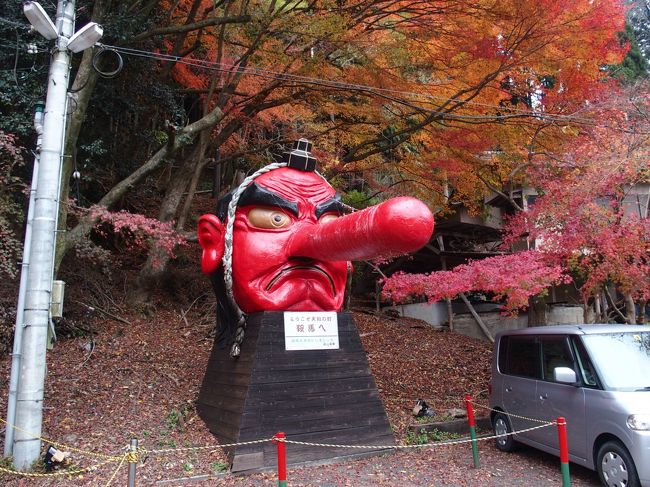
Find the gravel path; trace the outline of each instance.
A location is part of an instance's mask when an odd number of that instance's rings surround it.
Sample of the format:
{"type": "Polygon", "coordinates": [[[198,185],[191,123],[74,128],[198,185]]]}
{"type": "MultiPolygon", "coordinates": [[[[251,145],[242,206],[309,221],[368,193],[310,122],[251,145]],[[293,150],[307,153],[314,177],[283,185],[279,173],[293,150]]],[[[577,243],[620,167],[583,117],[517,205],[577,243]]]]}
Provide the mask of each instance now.
{"type": "MultiPolygon", "coordinates": [[[[559,458],[522,446],[514,453],[509,454],[500,452],[490,443],[483,443],[479,446],[481,469],[474,469],[471,450],[467,445],[450,446],[437,449],[425,449],[414,451],[402,451],[379,457],[373,457],[334,464],[288,469],[288,483],[289,487],[370,487],[386,485],[406,487],[443,487],[460,486],[495,487],[511,486],[542,487],[561,485],[559,458]]],[[[143,485],[178,486],[205,486],[212,485],[257,487],[278,485],[275,471],[243,477],[221,476],[207,480],[191,479],[170,479],[143,485]]],[[[597,474],[571,463],[570,468],[572,487],[600,486],[597,474]]],[[[138,480],[147,482],[146,478],[138,480]]]]}

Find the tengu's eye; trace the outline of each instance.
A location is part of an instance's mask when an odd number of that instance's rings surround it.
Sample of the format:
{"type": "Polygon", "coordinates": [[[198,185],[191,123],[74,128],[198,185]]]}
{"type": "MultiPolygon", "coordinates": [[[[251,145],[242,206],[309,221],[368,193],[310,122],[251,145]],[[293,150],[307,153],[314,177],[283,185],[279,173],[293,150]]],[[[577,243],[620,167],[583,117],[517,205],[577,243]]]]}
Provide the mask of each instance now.
{"type": "Polygon", "coordinates": [[[277,229],[287,227],[291,222],[291,218],[285,213],[277,209],[269,208],[253,208],[247,215],[249,223],[256,228],[269,229],[277,229]]]}
{"type": "Polygon", "coordinates": [[[319,219],[319,223],[326,223],[334,220],[338,218],[340,216],[338,215],[333,213],[329,213],[324,215],[319,219]]]}

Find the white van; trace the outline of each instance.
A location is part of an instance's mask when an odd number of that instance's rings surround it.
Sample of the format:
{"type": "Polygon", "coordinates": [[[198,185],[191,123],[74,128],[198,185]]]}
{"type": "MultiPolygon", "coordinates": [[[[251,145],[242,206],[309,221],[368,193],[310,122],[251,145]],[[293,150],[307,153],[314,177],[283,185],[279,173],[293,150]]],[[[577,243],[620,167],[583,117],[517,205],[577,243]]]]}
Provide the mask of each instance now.
{"type": "Polygon", "coordinates": [[[502,332],[495,337],[490,393],[491,417],[499,450],[512,451],[519,442],[559,456],[557,428],[552,426],[519,433],[540,424],[533,420],[554,421],[559,417],[566,418],[570,461],[597,471],[603,486],[650,487],[650,327],[625,325],[573,325],[538,327],[502,332]]]}

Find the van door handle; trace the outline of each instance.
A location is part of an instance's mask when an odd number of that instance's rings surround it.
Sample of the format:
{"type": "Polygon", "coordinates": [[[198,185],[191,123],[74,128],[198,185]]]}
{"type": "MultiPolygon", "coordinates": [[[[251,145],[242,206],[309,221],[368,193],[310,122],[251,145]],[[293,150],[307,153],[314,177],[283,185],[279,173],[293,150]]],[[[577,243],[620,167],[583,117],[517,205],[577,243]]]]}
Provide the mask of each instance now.
{"type": "Polygon", "coordinates": [[[512,392],[512,387],[508,386],[506,386],[505,389],[506,392],[512,392]]]}
{"type": "Polygon", "coordinates": [[[539,398],[540,400],[544,400],[548,398],[548,394],[545,393],[545,394],[540,395],[539,398]]]}

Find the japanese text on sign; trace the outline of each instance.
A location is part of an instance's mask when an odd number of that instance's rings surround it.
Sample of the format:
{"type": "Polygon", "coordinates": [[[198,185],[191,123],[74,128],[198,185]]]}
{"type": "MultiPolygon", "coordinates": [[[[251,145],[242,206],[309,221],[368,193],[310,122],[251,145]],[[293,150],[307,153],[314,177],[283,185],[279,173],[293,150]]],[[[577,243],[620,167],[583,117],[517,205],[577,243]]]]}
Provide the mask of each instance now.
{"type": "Polygon", "coordinates": [[[338,321],[336,312],[284,312],[285,350],[314,350],[335,349],[339,349],[338,321]]]}

